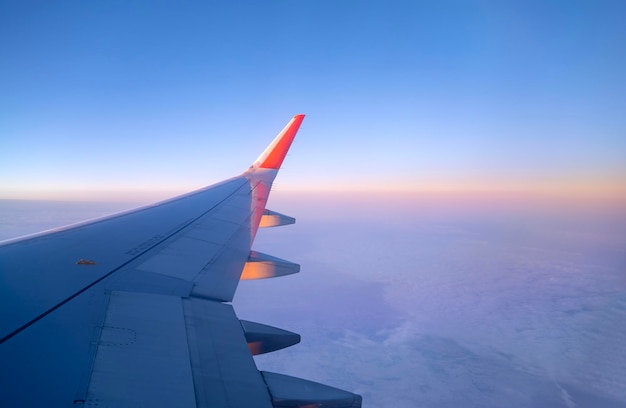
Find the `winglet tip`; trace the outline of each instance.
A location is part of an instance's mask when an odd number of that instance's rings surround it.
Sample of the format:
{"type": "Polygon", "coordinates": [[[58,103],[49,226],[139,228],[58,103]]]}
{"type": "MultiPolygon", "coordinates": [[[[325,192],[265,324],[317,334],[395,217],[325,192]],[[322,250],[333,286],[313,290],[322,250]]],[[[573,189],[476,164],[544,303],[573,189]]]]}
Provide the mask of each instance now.
{"type": "Polygon", "coordinates": [[[305,116],[304,114],[296,114],[263,153],[257,160],[253,166],[253,167],[269,169],[279,169],[294,139],[305,116]]]}

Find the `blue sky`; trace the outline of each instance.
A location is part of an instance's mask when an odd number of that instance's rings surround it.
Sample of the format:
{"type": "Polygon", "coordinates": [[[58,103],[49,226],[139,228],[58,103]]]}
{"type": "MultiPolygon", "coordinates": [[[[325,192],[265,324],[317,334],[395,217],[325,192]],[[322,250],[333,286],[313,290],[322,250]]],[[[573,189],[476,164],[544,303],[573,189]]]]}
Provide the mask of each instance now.
{"type": "Polygon", "coordinates": [[[286,190],[402,189],[406,190],[591,189],[597,194],[626,186],[626,50],[626,5],[622,2],[447,1],[437,2],[276,1],[268,2],[75,2],[56,4],[45,2],[2,2],[0,14],[0,198],[123,198],[184,192],[238,173],[247,167],[294,113],[308,114],[277,187],[286,190]]]}

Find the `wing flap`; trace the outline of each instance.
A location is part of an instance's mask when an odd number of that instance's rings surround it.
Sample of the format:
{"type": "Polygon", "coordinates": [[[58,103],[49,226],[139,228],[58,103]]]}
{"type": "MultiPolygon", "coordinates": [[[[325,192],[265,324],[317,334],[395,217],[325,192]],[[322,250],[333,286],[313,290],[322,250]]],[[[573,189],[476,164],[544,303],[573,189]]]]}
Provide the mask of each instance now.
{"type": "Polygon", "coordinates": [[[116,407],[161,406],[196,407],[194,388],[183,309],[182,299],[178,297],[148,294],[123,292],[111,293],[105,321],[101,333],[91,378],[85,402],[85,406],[116,407]]]}
{"type": "Polygon", "coordinates": [[[183,300],[189,345],[197,402],[199,407],[252,407],[271,408],[268,390],[247,346],[242,326],[231,305],[194,298],[183,300]]]}
{"type": "Polygon", "coordinates": [[[112,292],[98,342],[96,355],[91,377],[84,402],[85,406],[112,407],[134,407],[138,406],[167,407],[173,406],[182,407],[271,407],[268,390],[248,348],[242,325],[230,305],[202,299],[128,292],[112,292]]]}

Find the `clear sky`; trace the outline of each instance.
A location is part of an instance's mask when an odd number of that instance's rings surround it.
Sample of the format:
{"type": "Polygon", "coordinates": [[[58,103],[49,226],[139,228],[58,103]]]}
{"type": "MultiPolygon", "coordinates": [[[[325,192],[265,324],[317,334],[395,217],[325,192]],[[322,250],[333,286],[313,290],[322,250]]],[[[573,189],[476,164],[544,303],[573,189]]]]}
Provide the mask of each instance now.
{"type": "Polygon", "coordinates": [[[308,114],[276,187],[286,191],[313,190],[538,191],[565,190],[569,193],[626,198],[626,4],[622,1],[390,1],[287,1],[176,2],[172,1],[137,2],[130,1],[0,2],[0,198],[114,199],[183,192],[243,172],[294,113],[308,114]]]}

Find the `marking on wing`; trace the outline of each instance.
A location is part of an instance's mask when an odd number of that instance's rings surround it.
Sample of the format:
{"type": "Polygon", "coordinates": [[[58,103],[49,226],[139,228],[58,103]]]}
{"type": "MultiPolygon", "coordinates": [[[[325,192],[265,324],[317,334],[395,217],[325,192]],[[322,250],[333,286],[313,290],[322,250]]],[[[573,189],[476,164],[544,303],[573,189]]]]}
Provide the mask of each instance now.
{"type": "Polygon", "coordinates": [[[114,326],[103,326],[100,338],[99,345],[102,346],[108,346],[112,347],[119,346],[127,346],[132,344],[136,342],[137,338],[137,334],[135,330],[129,328],[114,326]]]}

